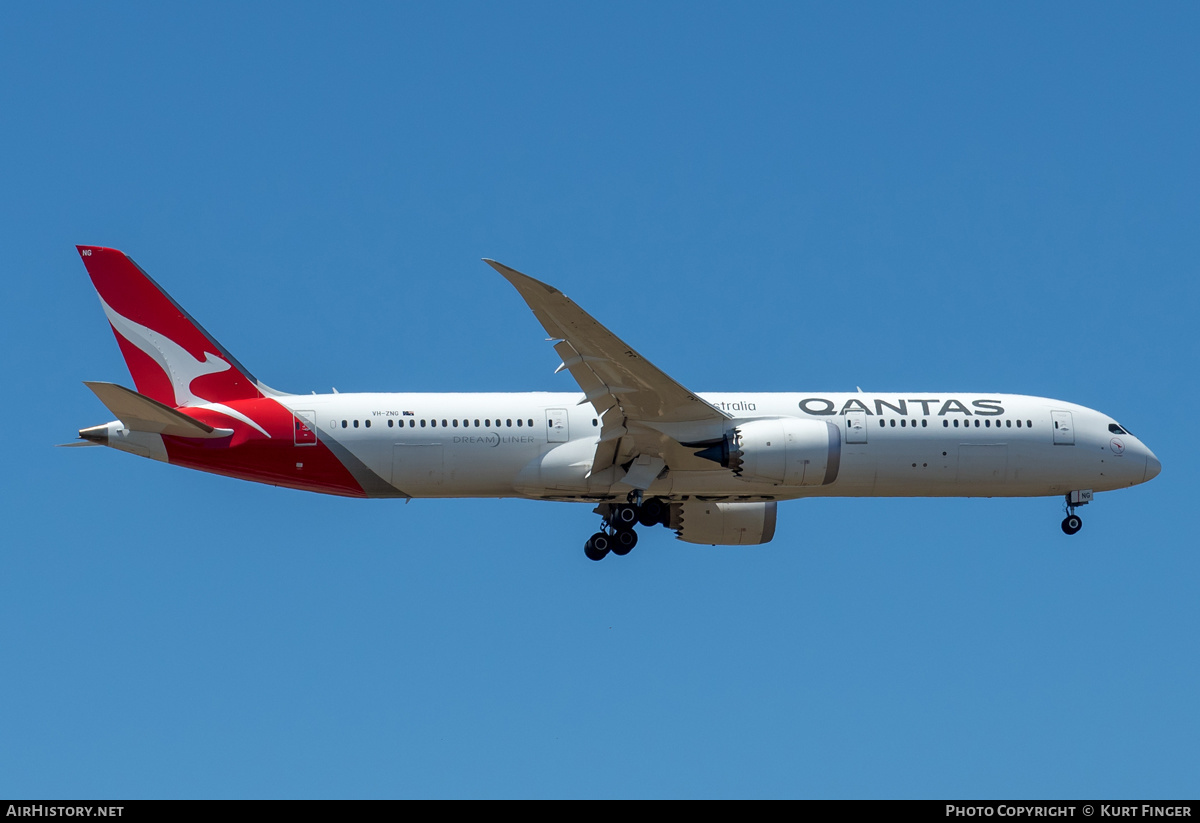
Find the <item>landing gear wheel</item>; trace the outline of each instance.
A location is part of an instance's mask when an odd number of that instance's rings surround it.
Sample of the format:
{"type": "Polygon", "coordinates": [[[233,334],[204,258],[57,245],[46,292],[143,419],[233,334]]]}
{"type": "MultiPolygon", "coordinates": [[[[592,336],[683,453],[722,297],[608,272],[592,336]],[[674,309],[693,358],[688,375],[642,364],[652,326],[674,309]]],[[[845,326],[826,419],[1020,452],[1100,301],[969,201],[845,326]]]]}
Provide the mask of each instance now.
{"type": "Polygon", "coordinates": [[[611,550],[614,555],[621,556],[627,555],[636,545],[639,539],[635,531],[629,530],[618,530],[613,537],[611,550]]]}
{"type": "Polygon", "coordinates": [[[610,515],[610,521],[613,526],[618,529],[629,529],[637,524],[639,516],[639,507],[629,504],[622,504],[614,507],[610,515]]]}
{"type": "Polygon", "coordinates": [[[590,559],[594,561],[602,560],[614,546],[610,536],[603,532],[598,532],[591,537],[585,544],[585,555],[590,559]]]}
{"type": "Polygon", "coordinates": [[[1064,533],[1068,535],[1075,535],[1082,527],[1082,521],[1079,516],[1072,514],[1066,517],[1062,522],[1061,526],[1064,533]]]}
{"type": "Polygon", "coordinates": [[[638,521],[642,526],[649,527],[657,525],[661,522],[666,511],[666,507],[662,500],[656,498],[652,498],[643,502],[640,511],[638,521]]]}

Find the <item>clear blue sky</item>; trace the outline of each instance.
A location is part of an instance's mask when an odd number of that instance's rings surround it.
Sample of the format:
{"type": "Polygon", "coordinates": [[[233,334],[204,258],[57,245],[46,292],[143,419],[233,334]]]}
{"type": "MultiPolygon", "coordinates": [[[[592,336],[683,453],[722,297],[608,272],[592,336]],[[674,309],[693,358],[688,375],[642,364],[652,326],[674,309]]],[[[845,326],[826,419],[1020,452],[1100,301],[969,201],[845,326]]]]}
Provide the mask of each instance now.
{"type": "Polygon", "coordinates": [[[0,234],[8,251],[0,313],[8,443],[0,499],[0,796],[91,797],[445,796],[1196,797],[1200,767],[1195,431],[1200,200],[1200,13],[1192,3],[687,4],[671,4],[166,4],[23,4],[6,7],[0,27],[0,234]],[[656,529],[626,558],[589,563],[580,548],[599,522],[588,507],[520,501],[356,501],[315,496],[185,471],[103,449],[52,449],[110,416],[80,381],[130,381],[73,243],[125,249],[263,381],[285,390],[575,390],[519,296],[479,258],[493,257],[558,286],[679,381],[699,391],[963,390],[1047,395],[1108,411],[1146,441],[1165,466],[1152,484],[1099,496],[1074,539],[1061,534],[1060,500],[814,500],[782,504],[775,542],[755,548],[691,547],[656,529]]]}

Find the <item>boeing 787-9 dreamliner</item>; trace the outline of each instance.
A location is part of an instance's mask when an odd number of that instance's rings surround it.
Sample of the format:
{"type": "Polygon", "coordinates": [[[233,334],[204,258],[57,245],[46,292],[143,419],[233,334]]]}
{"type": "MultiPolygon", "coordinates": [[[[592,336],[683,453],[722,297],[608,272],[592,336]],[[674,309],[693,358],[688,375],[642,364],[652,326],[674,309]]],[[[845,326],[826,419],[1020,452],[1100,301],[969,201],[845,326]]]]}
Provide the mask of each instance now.
{"type": "Polygon", "coordinates": [[[667,375],[555,288],[494,261],[485,261],[516,288],[554,343],[561,365],[579,385],[578,392],[289,394],[269,388],[250,373],[130,258],[114,248],[77,246],[137,389],[104,382],[85,383],[118,420],[81,430],[76,445],[99,444],[172,464],[267,484],[349,497],[423,498],[510,497],[592,503],[604,524],[584,545],[592,560],[628,553],[637,543],[636,526],[666,525],[684,542],[736,545],[767,543],[774,535],[779,501],[805,497],[1062,497],[1064,502],[1063,532],[1074,535],[1083,525],[1075,507],[1091,502],[1093,494],[1143,483],[1158,475],[1161,464],[1145,445],[1114,419],[1098,411],[1050,398],[994,393],[693,392],[667,375]]]}

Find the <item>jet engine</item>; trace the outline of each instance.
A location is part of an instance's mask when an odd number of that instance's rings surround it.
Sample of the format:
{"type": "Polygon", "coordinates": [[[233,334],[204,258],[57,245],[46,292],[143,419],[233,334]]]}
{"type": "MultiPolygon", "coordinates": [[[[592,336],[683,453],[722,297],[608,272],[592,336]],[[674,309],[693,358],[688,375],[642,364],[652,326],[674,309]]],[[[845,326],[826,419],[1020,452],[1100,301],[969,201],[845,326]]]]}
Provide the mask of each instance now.
{"type": "Polygon", "coordinates": [[[675,528],[678,539],[688,543],[719,545],[750,545],[767,543],[773,538],[776,526],[777,501],[755,502],[729,502],[707,501],[691,498],[673,507],[671,525],[675,528]]]}
{"type": "Polygon", "coordinates": [[[714,461],[748,481],[790,486],[811,486],[828,485],[836,479],[840,467],[841,437],[839,428],[830,422],[795,418],[772,418],[745,422],[719,440],[693,444],[707,446],[695,455],[714,461]]]}

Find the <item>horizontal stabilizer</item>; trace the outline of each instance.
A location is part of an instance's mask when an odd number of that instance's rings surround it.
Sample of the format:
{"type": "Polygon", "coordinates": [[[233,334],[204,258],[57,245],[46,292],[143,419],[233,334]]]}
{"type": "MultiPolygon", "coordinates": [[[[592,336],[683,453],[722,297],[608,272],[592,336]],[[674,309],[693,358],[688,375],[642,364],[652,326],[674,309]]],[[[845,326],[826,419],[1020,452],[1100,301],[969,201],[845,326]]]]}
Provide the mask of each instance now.
{"type": "Polygon", "coordinates": [[[215,428],[167,406],[149,397],[113,383],[85,381],[85,385],[94,392],[101,401],[129,430],[194,438],[218,438],[230,436],[234,430],[215,428]]]}

